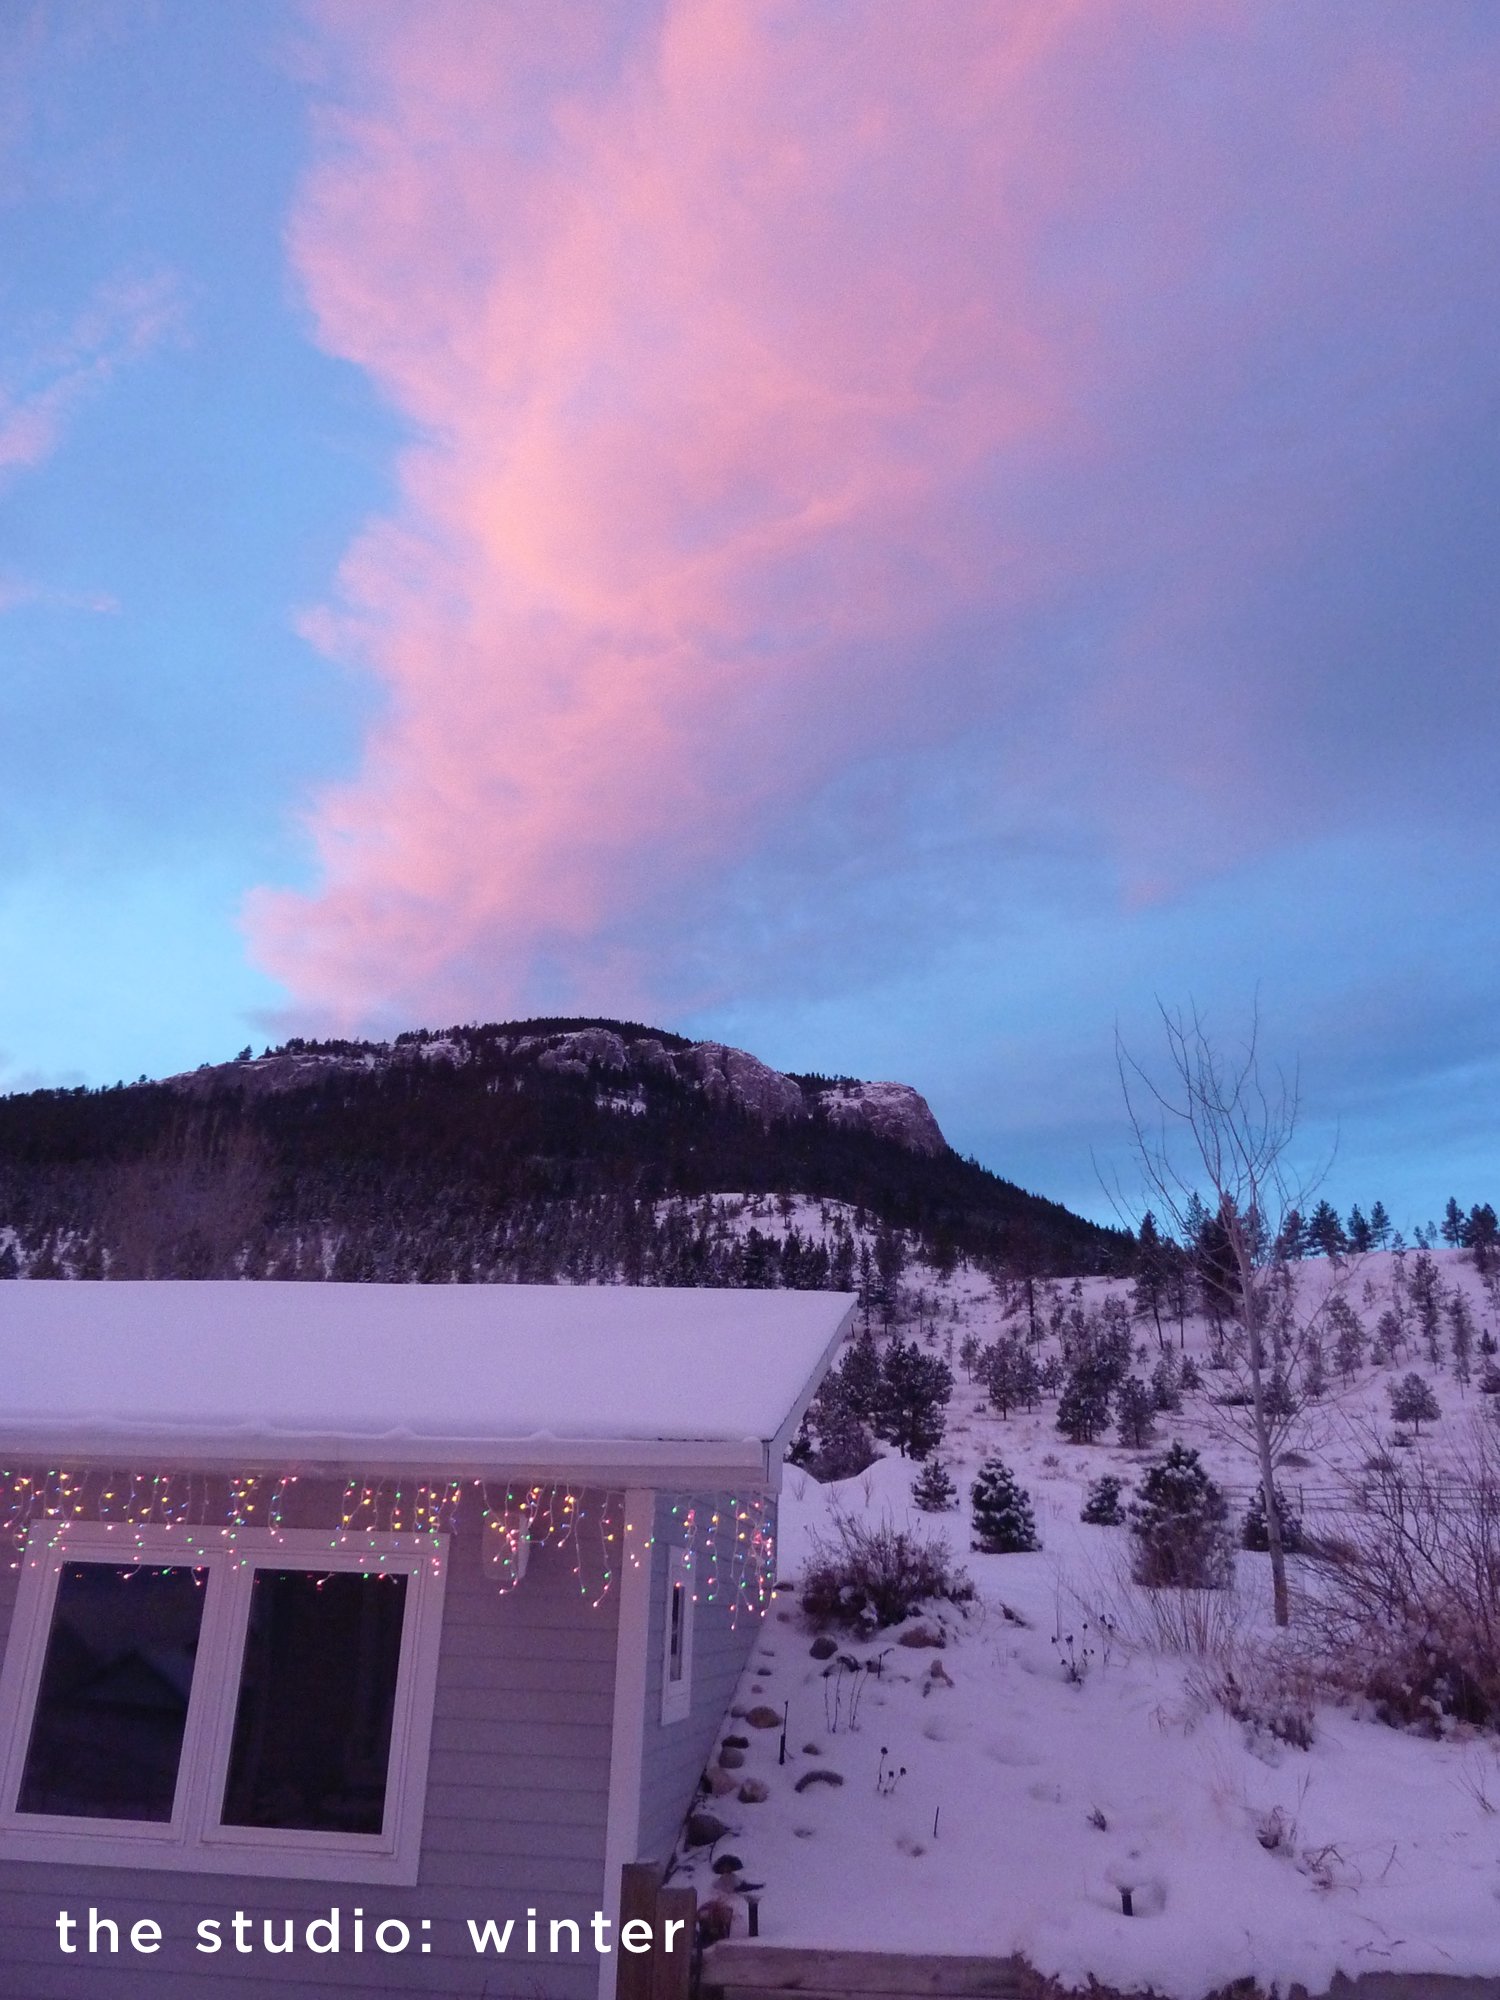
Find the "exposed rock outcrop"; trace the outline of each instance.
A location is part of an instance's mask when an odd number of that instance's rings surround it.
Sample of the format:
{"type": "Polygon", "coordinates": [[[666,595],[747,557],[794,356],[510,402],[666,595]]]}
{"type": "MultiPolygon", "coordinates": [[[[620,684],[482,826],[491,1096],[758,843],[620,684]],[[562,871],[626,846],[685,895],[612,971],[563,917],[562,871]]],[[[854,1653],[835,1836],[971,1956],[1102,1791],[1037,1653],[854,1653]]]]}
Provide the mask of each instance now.
{"type": "Polygon", "coordinates": [[[932,1157],[945,1152],[947,1143],[925,1099],[909,1084],[800,1078],[778,1072],[747,1052],[715,1042],[697,1042],[604,1024],[517,1033],[485,1027],[414,1033],[388,1043],[294,1041],[261,1057],[205,1067],[166,1080],[187,1095],[209,1096],[229,1086],[255,1097],[310,1087],[337,1073],[365,1073],[417,1064],[463,1066],[486,1053],[556,1074],[596,1080],[601,1106],[626,1112],[642,1110],[654,1082],[699,1089],[715,1105],[733,1105],[767,1122],[823,1116],[838,1125],[860,1128],[932,1157]]]}

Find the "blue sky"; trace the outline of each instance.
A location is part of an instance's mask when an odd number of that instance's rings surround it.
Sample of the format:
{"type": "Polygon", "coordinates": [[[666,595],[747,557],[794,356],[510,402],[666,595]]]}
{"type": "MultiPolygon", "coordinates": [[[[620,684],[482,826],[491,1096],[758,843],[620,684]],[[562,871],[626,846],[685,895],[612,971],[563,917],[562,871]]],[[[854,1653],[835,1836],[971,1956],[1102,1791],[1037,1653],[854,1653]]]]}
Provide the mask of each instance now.
{"type": "Polygon", "coordinates": [[[296,1031],[363,1031],[554,1010],[621,1014],[738,1042],[783,1067],[900,1077],[925,1090],[952,1142],[1016,1179],[1096,1213],[1123,1140],[1113,1036],[1156,1050],[1155,1002],[1199,1004],[1227,1037],[1260,1005],[1264,1047],[1302,1075],[1306,1150],[1341,1207],[1381,1197],[1404,1224],[1500,1192],[1500,904],[1495,871],[1500,325],[1500,19],[1485,5],[1144,7],[1137,13],[955,3],[941,39],[849,0],[495,9],[472,0],[236,8],[78,3],[7,10],[0,67],[0,1088],[167,1073],[296,1031]]]}

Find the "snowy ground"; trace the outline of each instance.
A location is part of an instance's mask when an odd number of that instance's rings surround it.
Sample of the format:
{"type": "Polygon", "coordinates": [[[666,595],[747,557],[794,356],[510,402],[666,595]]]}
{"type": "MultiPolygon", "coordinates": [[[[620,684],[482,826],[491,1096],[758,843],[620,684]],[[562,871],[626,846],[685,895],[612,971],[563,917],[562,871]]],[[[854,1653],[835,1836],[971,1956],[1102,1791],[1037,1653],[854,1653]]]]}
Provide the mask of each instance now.
{"type": "MultiPolygon", "coordinates": [[[[1243,1975],[1323,1991],[1335,1971],[1418,1970],[1492,1974],[1500,1964],[1500,1767],[1495,1741],[1458,1728],[1440,1742],[1401,1733],[1343,1708],[1320,1706],[1311,1749],[1292,1749],[1231,1719],[1211,1689],[1217,1665],[1161,1649],[1125,1569],[1127,1532],[1079,1523],[1085,1487],[1105,1469],[1129,1479],[1174,1436],[1194,1445],[1242,1503],[1254,1468],[1201,1414],[1214,1376],[1147,1452],[1070,1445],[1056,1434],[1054,1401],[1002,1422],[954,1361],[958,1382],[943,1450],[963,1496],[958,1512],[925,1516],[910,1506],[911,1464],[891,1454],[861,1477],[827,1488],[790,1467],[781,1511],[781,1577],[792,1580],[836,1509],[948,1537],[979,1591],[967,1613],[944,1609],[942,1649],[900,1646],[899,1630],[840,1648],[861,1663],[883,1655],[880,1676],[825,1675],[793,1593],[779,1594],[728,1730],[750,1740],[733,1781],[761,1780],[770,1796],[749,1804],[729,1790],[711,1806],[733,1830],[716,1851],[741,1857],[743,1879],[764,1884],[760,1935],[772,1943],[1003,1954],[1020,1950],[1045,1973],[1191,1996],[1243,1975]],[[970,1553],[967,1487],[981,1459],[998,1450],[1032,1493],[1043,1550],[997,1558],[970,1553]],[[751,1707],[790,1705],[787,1764],[777,1764],[779,1733],[744,1721],[751,1707]],[[813,1769],[835,1771],[844,1783],[794,1788],[813,1769]],[[1068,1636],[1087,1667],[1072,1678],[1065,1669],[1068,1636]]],[[[1319,1410],[1286,1481],[1315,1508],[1333,1505],[1340,1467],[1358,1465],[1374,1431],[1390,1441],[1386,1382],[1414,1367],[1431,1381],[1445,1414],[1433,1433],[1437,1453],[1491,1403],[1472,1382],[1466,1391],[1419,1349],[1384,1367],[1365,1366],[1319,1410]]],[[[1017,1328],[988,1282],[963,1269],[948,1283],[917,1267],[903,1281],[926,1292],[924,1320],[937,1346],[1017,1328]]],[[[1392,1258],[1377,1254],[1338,1270],[1317,1259],[1301,1267],[1308,1298],[1335,1281],[1370,1326],[1390,1299],[1392,1258]]],[[[1270,1632],[1266,1557],[1239,1556],[1239,1584],[1221,1612],[1239,1649],[1270,1632]]],[[[1432,1252],[1443,1287],[1466,1292],[1477,1335],[1495,1327],[1494,1304],[1466,1256],[1432,1252]]],[[[1208,1328],[1189,1320],[1186,1347],[1203,1359],[1208,1328]]],[[[691,1861],[701,1896],[711,1883],[703,1851],[691,1861]]],[[[1110,1287],[1092,1280],[1084,1291],[1095,1304],[1110,1287]]],[[[1155,1358],[1155,1328],[1138,1329],[1155,1358]]]]}

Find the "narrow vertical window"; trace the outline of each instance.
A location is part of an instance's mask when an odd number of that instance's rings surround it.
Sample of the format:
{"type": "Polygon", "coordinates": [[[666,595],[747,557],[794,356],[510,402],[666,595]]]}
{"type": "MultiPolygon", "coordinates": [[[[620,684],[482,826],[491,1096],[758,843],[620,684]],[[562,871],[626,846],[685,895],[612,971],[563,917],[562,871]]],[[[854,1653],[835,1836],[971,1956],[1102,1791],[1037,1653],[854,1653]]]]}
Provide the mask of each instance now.
{"type": "Polygon", "coordinates": [[[666,1582],[667,1595],[663,1653],[661,1721],[667,1723],[686,1719],[691,1712],[694,1587],[692,1551],[678,1547],[669,1549],[666,1582]]]}
{"type": "Polygon", "coordinates": [[[671,1587],[668,1682],[679,1683],[684,1677],[685,1654],[686,1600],[686,1584],[681,1580],[673,1580],[671,1587]]]}

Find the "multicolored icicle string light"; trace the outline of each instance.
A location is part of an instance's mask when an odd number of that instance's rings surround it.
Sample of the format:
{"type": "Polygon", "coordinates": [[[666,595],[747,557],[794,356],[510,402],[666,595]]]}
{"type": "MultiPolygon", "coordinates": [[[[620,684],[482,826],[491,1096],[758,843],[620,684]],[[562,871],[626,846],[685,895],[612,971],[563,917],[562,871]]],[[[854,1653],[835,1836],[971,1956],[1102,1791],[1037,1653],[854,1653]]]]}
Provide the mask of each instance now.
{"type": "MultiPolygon", "coordinates": [[[[298,1475],[43,1471],[0,1470],[0,1541],[15,1550],[9,1567],[18,1568],[29,1531],[40,1522],[95,1521],[134,1527],[326,1527],[335,1534],[454,1534],[478,1512],[487,1570],[502,1594],[520,1584],[533,1551],[556,1550],[569,1559],[581,1593],[596,1607],[604,1601],[627,1563],[636,1566],[655,1540],[653,1524],[627,1521],[625,1492],[551,1485],[360,1476],[345,1481],[340,1498],[321,1521],[308,1518],[315,1484],[297,1498],[294,1521],[288,1520],[298,1475]]],[[[732,1619],[765,1611],[775,1576],[771,1502],[763,1495],[679,1496],[670,1503],[671,1541],[692,1551],[698,1601],[728,1601],[732,1619]]]]}

